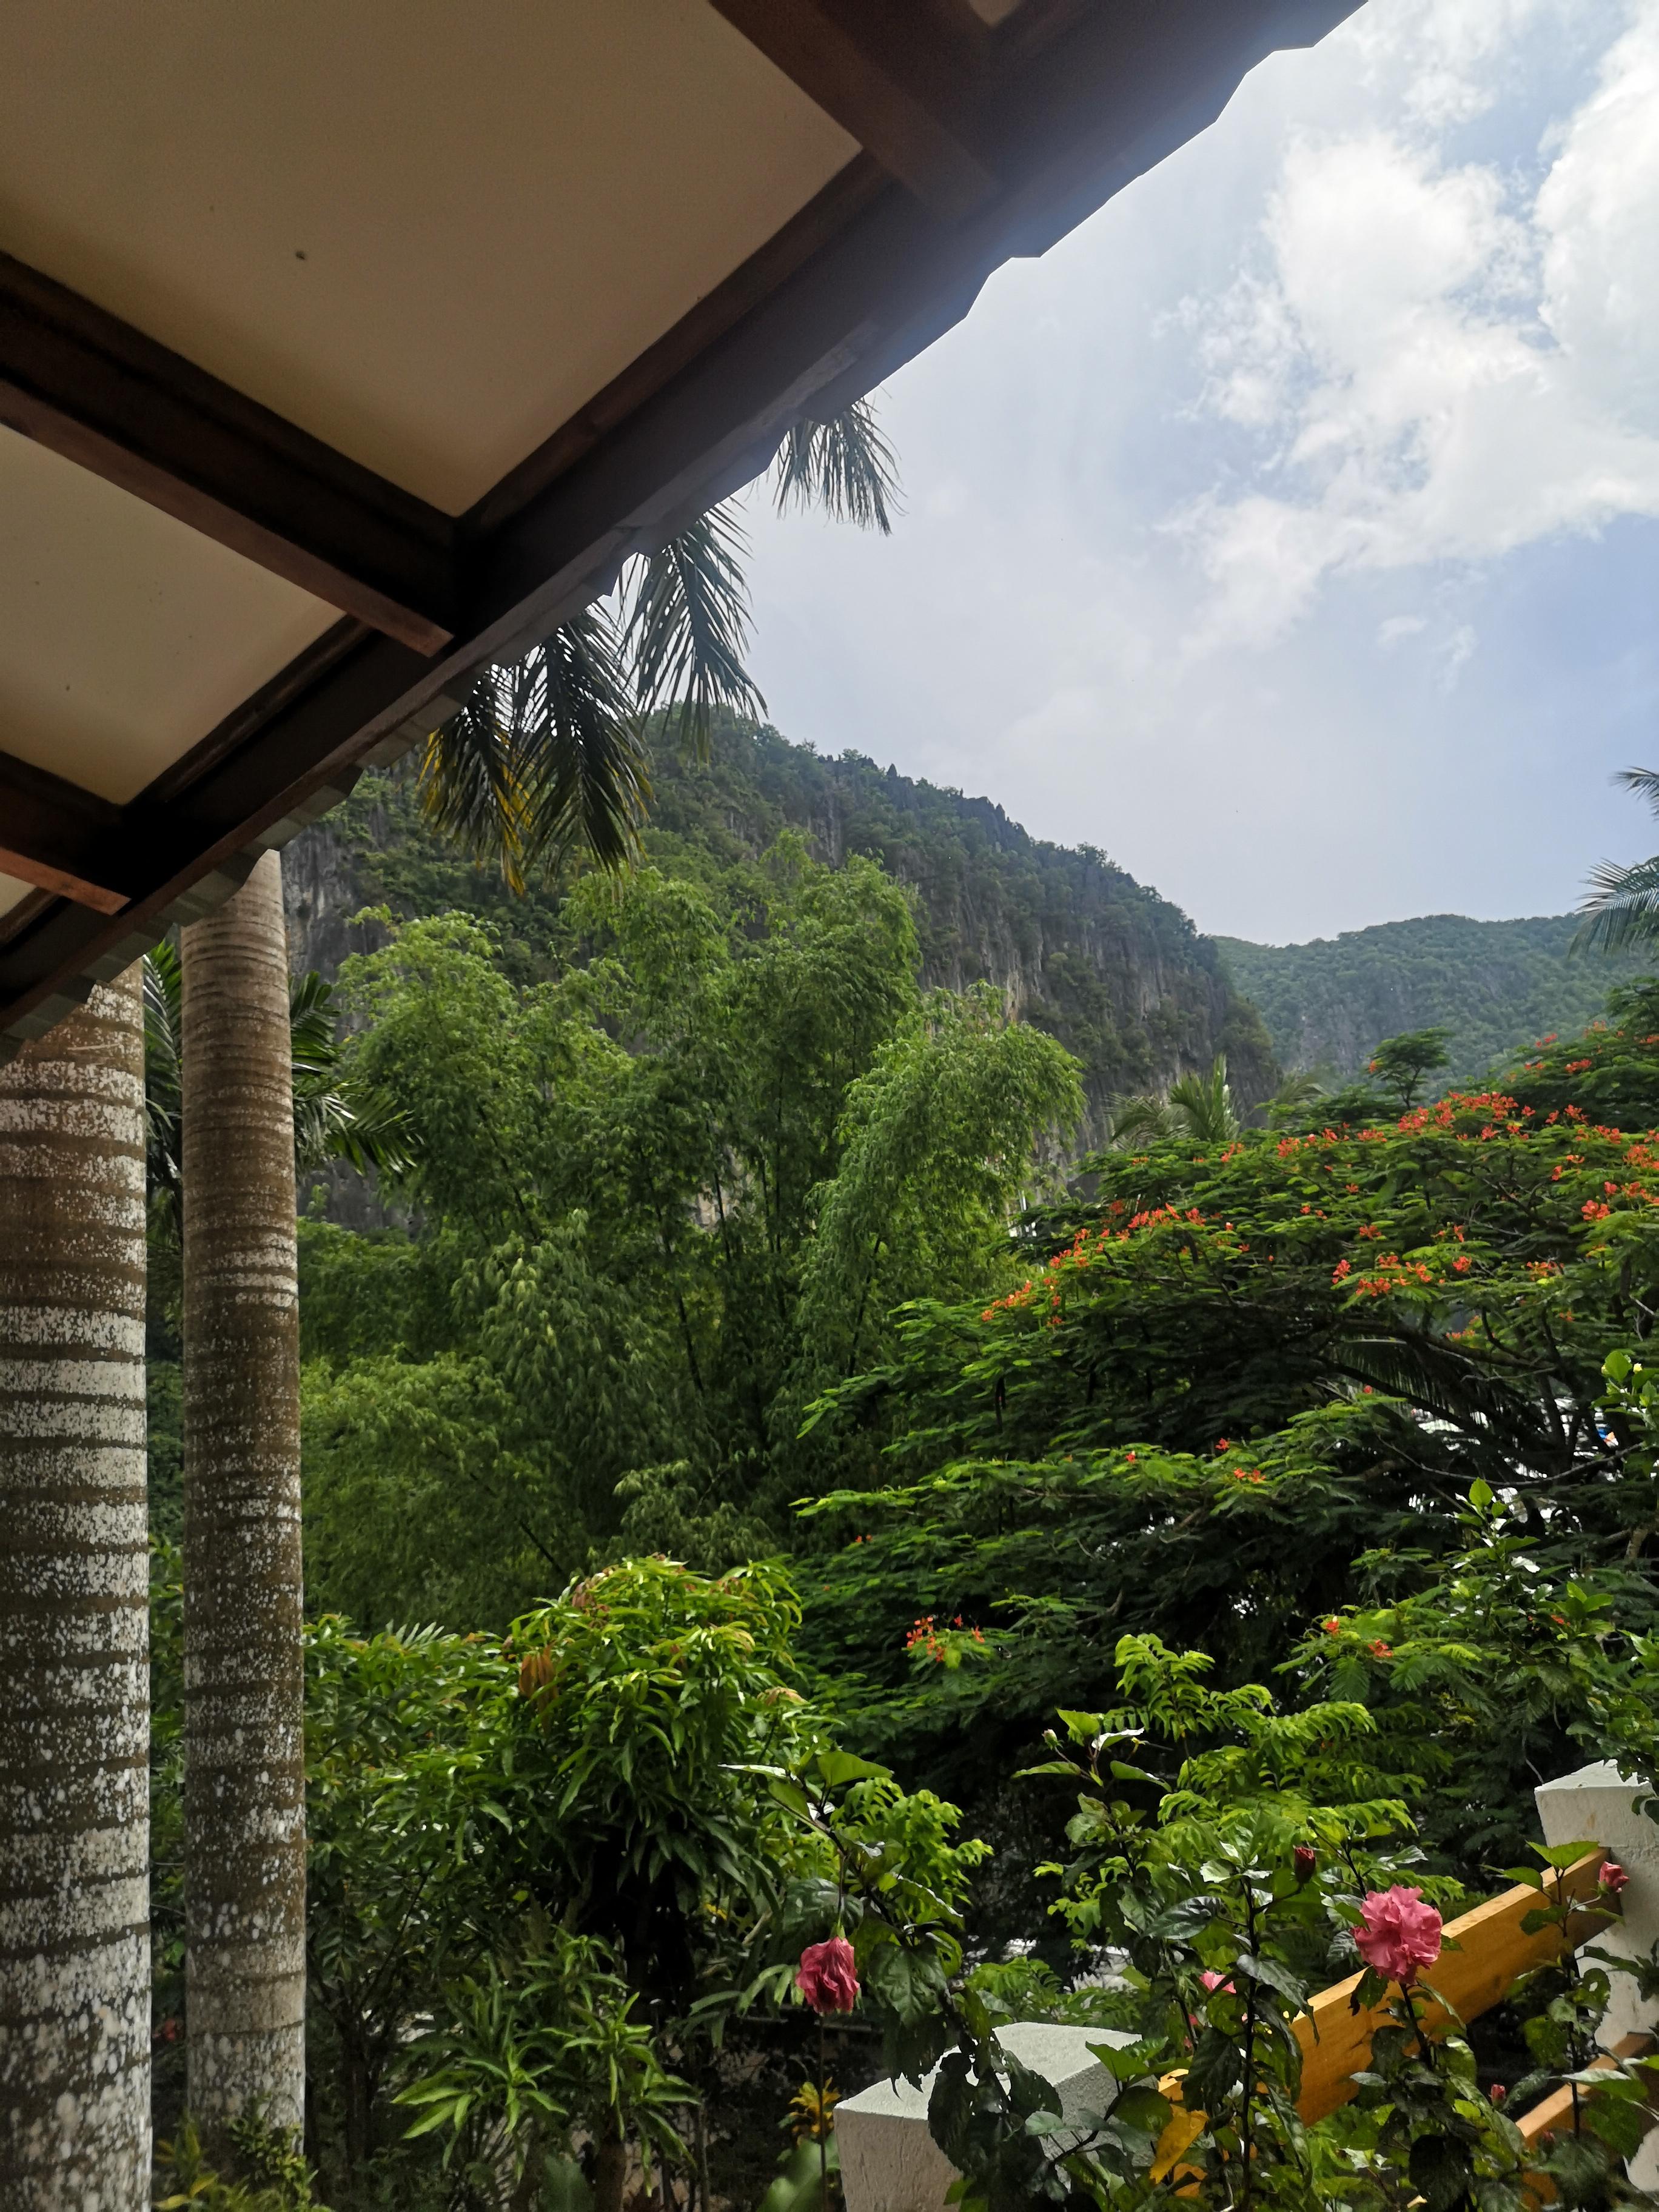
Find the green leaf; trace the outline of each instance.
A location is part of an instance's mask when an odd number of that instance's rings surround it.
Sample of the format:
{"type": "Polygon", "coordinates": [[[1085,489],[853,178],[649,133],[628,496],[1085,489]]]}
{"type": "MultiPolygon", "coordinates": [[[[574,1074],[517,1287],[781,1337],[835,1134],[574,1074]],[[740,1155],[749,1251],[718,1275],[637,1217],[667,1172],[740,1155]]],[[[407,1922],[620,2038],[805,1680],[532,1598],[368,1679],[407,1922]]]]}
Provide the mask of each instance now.
{"type": "Polygon", "coordinates": [[[1553,1845],[1533,1844],[1531,1848],[1549,1869],[1558,1871],[1568,1869],[1597,1848],[1593,1840],[1581,1840],[1577,1842],[1553,1845]]]}
{"type": "Polygon", "coordinates": [[[839,2156],[833,2131],[822,2146],[809,2137],[796,2144],[787,2155],[783,2171],[772,2182],[761,2199],[759,2212],[825,2212],[824,2177],[839,2174],[839,2156]]]}
{"type": "Polygon", "coordinates": [[[1137,2085],[1124,2089],[1111,2106],[1111,2118],[1154,2137],[1161,2134],[1173,2110],[1170,2101],[1152,2087],[1137,2085]]]}
{"type": "Polygon", "coordinates": [[[1285,1965],[1267,1954],[1240,1953],[1235,1961],[1236,1971],[1273,1989],[1298,2008],[1305,2006],[1307,2000],[1307,1985],[1285,1965]]]}
{"type": "Polygon", "coordinates": [[[578,2161],[567,2156],[550,2154],[545,2161],[543,2187],[544,2212],[592,2212],[593,2192],[578,2161]]]}
{"type": "Polygon", "coordinates": [[[1627,2097],[1601,2090],[1580,2103],[1584,2123],[1620,2159],[1628,2159],[1644,2139],[1652,2121],[1636,2084],[1629,2084],[1632,2094],[1627,2097]]]}
{"type": "Polygon", "coordinates": [[[945,1978],[936,1958],[928,1952],[909,1949],[898,1942],[888,1942],[873,1949],[862,1963],[866,1983],[872,1994],[893,2011],[900,2022],[908,2027],[926,2017],[940,2013],[946,1991],[945,1978]]]}
{"type": "Polygon", "coordinates": [[[890,1769],[841,1750],[825,1750],[817,1753],[812,1763],[815,1771],[828,1786],[836,1788],[856,1781],[872,1778],[890,1779],[890,1769]]]}

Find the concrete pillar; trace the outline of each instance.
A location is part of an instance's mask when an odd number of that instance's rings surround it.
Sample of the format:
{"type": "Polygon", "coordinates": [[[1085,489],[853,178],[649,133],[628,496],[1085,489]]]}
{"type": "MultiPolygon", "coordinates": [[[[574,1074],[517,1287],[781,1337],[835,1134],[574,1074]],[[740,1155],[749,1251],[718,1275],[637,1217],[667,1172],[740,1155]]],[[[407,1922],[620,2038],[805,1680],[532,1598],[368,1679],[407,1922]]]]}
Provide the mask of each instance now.
{"type": "MultiPolygon", "coordinates": [[[[1592,1947],[1626,1956],[1647,1955],[1659,1937],[1659,1826],[1635,1809],[1639,1796],[1646,1794],[1636,1779],[1622,1777],[1615,1763],[1601,1760],[1539,1787],[1534,1794],[1547,1844],[1553,1845],[1582,1840],[1603,1846],[1631,1878],[1620,1898],[1622,1916],[1608,1923],[1606,1933],[1591,1939],[1592,1947]]],[[[1659,2030],[1659,2008],[1642,2002],[1634,1979],[1614,1972],[1612,1979],[1612,1998],[1601,2037],[1607,2048],[1628,2033],[1659,2030]]],[[[1659,2185],[1659,2130],[1651,2133],[1629,2163],[1630,2179],[1638,2187],[1650,2191],[1659,2185]]]]}
{"type": "MultiPolygon", "coordinates": [[[[836,2111],[836,2132],[847,2212],[950,2212],[946,2196],[957,2174],[931,2136],[927,2114],[936,2073],[929,2073],[918,2088],[908,2081],[882,2082],[841,2103],[836,2111]]],[[[1122,2045],[1133,2039],[1119,2031],[1022,2021],[999,2030],[999,2040],[1013,2057],[1055,2087],[1062,2116],[1083,2118],[1105,2109],[1116,2092],[1113,2076],[1090,2052],[1090,2045],[1122,2045]]]]}

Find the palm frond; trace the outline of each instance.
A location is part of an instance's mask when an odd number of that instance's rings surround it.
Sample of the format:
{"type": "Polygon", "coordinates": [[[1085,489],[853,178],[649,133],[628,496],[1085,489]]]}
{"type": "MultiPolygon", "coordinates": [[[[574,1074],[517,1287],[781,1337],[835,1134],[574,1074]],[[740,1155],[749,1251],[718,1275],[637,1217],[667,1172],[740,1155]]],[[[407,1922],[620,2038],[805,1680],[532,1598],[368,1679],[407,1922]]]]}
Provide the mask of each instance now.
{"type": "Polygon", "coordinates": [[[310,970],[291,982],[289,1013],[293,1076],[296,1094],[307,1079],[331,1077],[340,1057],[335,987],[315,970],[310,970]]]}
{"type": "Polygon", "coordinates": [[[1580,906],[1583,919],[1570,943],[1570,952],[1596,951],[1613,953],[1636,944],[1651,943],[1659,939],[1659,854],[1626,866],[1604,861],[1590,872],[1589,894],[1580,906]]]}
{"type": "Polygon", "coordinates": [[[344,1088],[319,1085],[295,1090],[294,1111],[296,1174],[302,1176],[335,1159],[343,1159],[362,1174],[373,1169],[394,1176],[409,1166],[412,1154],[411,1131],[403,1115],[378,1095],[349,1085],[344,1088]]]}
{"type": "Polygon", "coordinates": [[[528,813],[522,749],[517,735],[518,711],[538,658],[534,654],[513,668],[489,668],[475,678],[460,711],[427,737],[419,761],[416,787],[421,811],[428,823],[477,860],[495,861],[515,892],[523,890],[528,813]]]}
{"type": "Polygon", "coordinates": [[[428,738],[419,765],[417,789],[426,818],[480,860],[495,862],[515,892],[523,890],[526,870],[543,854],[560,855],[580,841],[605,866],[618,866],[634,854],[650,789],[635,702],[623,671],[617,631],[603,611],[589,609],[555,631],[516,665],[490,668],[477,678],[461,710],[428,738]]]}
{"type": "Polygon", "coordinates": [[[648,768],[635,705],[623,671],[617,631],[605,616],[591,609],[555,631],[543,644],[538,684],[518,725],[527,799],[528,854],[561,856],[580,843],[604,866],[618,867],[634,858],[650,798],[648,768]]]}
{"type": "Polygon", "coordinates": [[[1152,1097],[1134,1097],[1125,1102],[1109,1115],[1105,1142],[1109,1147],[1121,1150],[1133,1149],[1139,1145],[1161,1141],[1171,1133],[1171,1120],[1162,1102],[1152,1097]]]}
{"type": "Polygon", "coordinates": [[[1168,1095],[1168,1108],[1178,1119],[1185,1134],[1202,1144],[1225,1144],[1239,1134],[1240,1124],[1232,1103],[1224,1053],[1218,1053],[1206,1075],[1189,1074],[1171,1084],[1168,1095]]]}
{"type": "Polygon", "coordinates": [[[714,507],[639,566],[623,628],[623,647],[630,665],[639,712],[642,717],[670,701],[664,729],[680,749],[707,760],[713,714],[717,707],[754,716],[764,714],[765,702],[744,664],[750,629],[750,602],[742,564],[747,540],[729,504],[714,507]]]}
{"type": "Polygon", "coordinates": [[[182,975],[179,947],[165,938],[144,957],[143,976],[146,1164],[150,1189],[176,1223],[182,1176],[182,1097],[181,1088],[182,975]]]}
{"type": "Polygon", "coordinates": [[[1646,799],[1654,814],[1659,817],[1659,771],[1647,769],[1632,768],[1617,773],[1613,781],[1635,794],[1646,799]]]}
{"type": "MultiPolygon", "coordinates": [[[[744,664],[750,624],[743,532],[729,505],[713,508],[633,569],[618,618],[593,607],[559,628],[514,665],[492,667],[476,678],[460,710],[425,741],[416,785],[425,818],[478,859],[496,863],[516,891],[536,859],[582,843],[603,866],[621,866],[635,854],[651,792],[641,725],[664,707],[665,732],[681,749],[706,760],[715,710],[763,715],[766,702],[744,664]]],[[[866,400],[831,419],[804,423],[789,434],[775,466],[778,507],[817,505],[835,518],[889,532],[898,488],[896,461],[866,400]]]]}
{"type": "Polygon", "coordinates": [[[352,1079],[338,1030],[335,987],[313,970],[294,981],[290,989],[290,1036],[296,1171],[302,1175],[340,1158],[362,1173],[373,1169],[396,1175],[410,1164],[412,1134],[404,1116],[388,1100],[352,1079]]]}
{"type": "Polygon", "coordinates": [[[896,458],[879,428],[869,401],[860,399],[831,419],[799,422],[790,432],[774,464],[775,506],[781,514],[793,505],[820,507],[832,519],[890,534],[900,491],[896,458]]]}

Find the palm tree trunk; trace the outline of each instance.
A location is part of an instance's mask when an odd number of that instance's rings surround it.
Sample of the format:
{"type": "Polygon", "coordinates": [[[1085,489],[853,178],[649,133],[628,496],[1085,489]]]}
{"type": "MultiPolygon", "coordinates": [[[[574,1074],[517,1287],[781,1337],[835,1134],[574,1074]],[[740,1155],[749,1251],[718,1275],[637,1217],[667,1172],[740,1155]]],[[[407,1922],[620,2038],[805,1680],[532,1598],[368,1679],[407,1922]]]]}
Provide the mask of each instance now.
{"type": "Polygon", "coordinates": [[[140,969],[134,967],[0,1070],[0,2197],[9,2212],[67,2212],[145,2204],[149,2198],[150,1982],[148,1887],[148,1578],[145,1468],[143,1066],[140,969]]]}
{"type": "Polygon", "coordinates": [[[279,860],[267,854],[234,898],[183,933],[184,1581],[185,1911],[188,2104],[211,2155],[224,2156],[224,2122],[256,2105],[272,2127],[303,2126],[305,1868],[296,1249],[288,970],[279,860]]]}

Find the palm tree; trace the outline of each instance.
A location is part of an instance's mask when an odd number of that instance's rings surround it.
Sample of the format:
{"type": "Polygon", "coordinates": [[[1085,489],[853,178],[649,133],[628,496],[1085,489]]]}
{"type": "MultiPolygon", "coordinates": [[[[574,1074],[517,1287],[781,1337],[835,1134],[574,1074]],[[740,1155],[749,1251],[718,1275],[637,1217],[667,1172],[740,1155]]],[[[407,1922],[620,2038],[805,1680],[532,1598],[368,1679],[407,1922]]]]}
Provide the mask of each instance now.
{"type": "MultiPolygon", "coordinates": [[[[226,2122],[254,2105],[278,2129],[300,2126],[304,2090],[304,1833],[295,1184],[295,1136],[366,1143],[364,1121],[296,1051],[278,855],[267,854],[226,905],[183,932],[174,996],[165,957],[152,968],[152,1029],[160,1060],[173,1041],[177,1085],[159,1087],[151,1130],[182,1201],[185,1419],[185,1781],[188,2103],[210,2153],[224,2154],[226,2122]]],[[[428,817],[520,887],[529,866],[580,845],[605,866],[623,866],[636,849],[649,799],[642,727],[659,708],[671,740],[706,757],[715,709],[764,710],[742,660],[749,627],[741,526],[730,506],[714,509],[624,574],[616,605],[593,607],[553,631],[515,665],[485,671],[458,714],[427,741],[419,785],[428,817]]],[[[784,444],[774,477],[780,507],[814,501],[832,514],[887,532],[895,488],[891,455],[863,402],[835,420],[801,425],[784,444]]],[[[316,1030],[316,993],[301,1012],[316,1030]]]]}
{"type": "Polygon", "coordinates": [[[229,902],[183,931],[179,1073],[184,1303],[184,1789],[188,2101],[211,2155],[223,2154],[227,2122],[257,2105],[272,2127],[297,2130],[303,2116],[305,1881],[297,1270],[290,996],[279,857],[270,853],[229,902]]]}
{"type": "MultiPolygon", "coordinates": [[[[1571,943],[1571,951],[1597,950],[1609,953],[1659,939],[1659,854],[1626,866],[1603,861],[1591,872],[1589,893],[1579,908],[1585,918],[1571,943]]],[[[1659,817],[1659,771],[1631,768],[1620,773],[1613,780],[1646,800],[1654,813],[1659,817]]]]}
{"type": "Polygon", "coordinates": [[[1207,1145],[1225,1145],[1239,1134],[1241,1125],[1232,1103],[1224,1053],[1218,1053],[1207,1074],[1188,1073],[1172,1084],[1164,1101],[1150,1096],[1131,1099],[1111,1117],[1106,1142],[1115,1149],[1127,1150],[1153,1142],[1182,1139],[1207,1145]]]}
{"type": "MultiPolygon", "coordinates": [[[[742,564],[746,542],[733,501],[713,508],[653,554],[629,563],[614,595],[554,630],[516,664],[488,669],[476,679],[460,711],[428,738],[418,763],[419,793],[428,817],[477,857],[498,862],[516,890],[532,865],[581,847],[604,866],[623,866],[635,852],[651,797],[643,732],[651,715],[662,709],[661,736],[696,758],[706,759],[715,710],[761,714],[766,704],[744,665],[750,610],[742,564]]],[[[777,507],[816,507],[833,519],[890,534],[897,492],[895,459],[866,401],[832,419],[799,423],[787,439],[771,472],[777,507]]]]}
{"type": "Polygon", "coordinates": [[[0,2197],[8,2204],[139,2206],[150,2199],[147,1765],[148,1708],[146,1568],[143,1036],[139,971],[134,966],[0,1069],[0,1859],[6,1869],[7,1910],[0,1924],[0,2041],[6,2053],[0,2112],[0,2197]]]}

